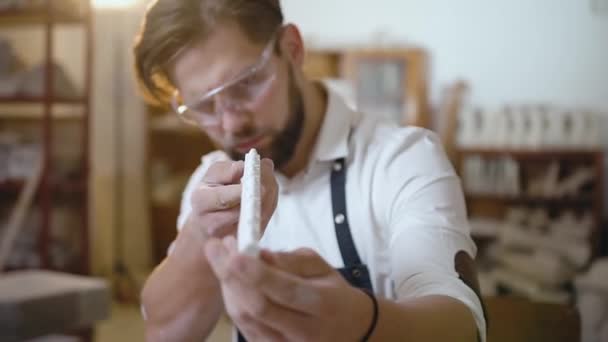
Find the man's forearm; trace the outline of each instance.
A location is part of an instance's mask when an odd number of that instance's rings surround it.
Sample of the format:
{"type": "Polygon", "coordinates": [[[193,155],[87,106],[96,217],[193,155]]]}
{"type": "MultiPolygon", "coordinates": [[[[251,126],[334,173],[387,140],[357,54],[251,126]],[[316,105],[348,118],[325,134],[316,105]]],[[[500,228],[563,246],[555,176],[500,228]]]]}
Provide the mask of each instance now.
{"type": "Polygon", "coordinates": [[[182,232],[176,241],[176,245],[173,254],[168,257],[156,268],[147,281],[142,292],[142,304],[146,319],[146,336],[148,341],[201,341],[212,331],[222,311],[222,301],[218,282],[203,255],[203,247],[198,239],[187,236],[189,232],[182,232]]]}
{"type": "Polygon", "coordinates": [[[378,299],[379,311],[378,322],[375,330],[371,337],[371,341],[421,341],[430,342],[439,341],[472,342],[477,341],[477,330],[474,318],[467,306],[458,300],[444,296],[428,296],[400,302],[378,299]]]}

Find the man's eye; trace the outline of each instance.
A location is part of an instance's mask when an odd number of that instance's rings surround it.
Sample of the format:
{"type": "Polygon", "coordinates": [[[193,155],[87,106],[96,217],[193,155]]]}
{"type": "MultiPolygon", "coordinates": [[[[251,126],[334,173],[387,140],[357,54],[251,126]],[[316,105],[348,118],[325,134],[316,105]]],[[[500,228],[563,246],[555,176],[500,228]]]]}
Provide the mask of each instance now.
{"type": "Polygon", "coordinates": [[[214,104],[213,100],[211,100],[207,99],[199,102],[194,106],[193,106],[192,110],[199,113],[200,114],[208,114],[213,113],[214,109],[214,104]]]}
{"type": "Polygon", "coordinates": [[[239,84],[239,85],[244,86],[254,85],[260,82],[262,78],[260,74],[261,73],[253,73],[240,81],[239,84]]]}

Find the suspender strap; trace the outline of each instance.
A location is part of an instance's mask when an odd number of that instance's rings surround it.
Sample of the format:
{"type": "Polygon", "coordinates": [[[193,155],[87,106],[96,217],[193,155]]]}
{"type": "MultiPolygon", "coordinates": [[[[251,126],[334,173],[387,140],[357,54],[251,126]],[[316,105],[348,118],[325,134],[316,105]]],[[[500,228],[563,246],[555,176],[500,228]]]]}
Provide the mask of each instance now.
{"type": "Polygon", "coordinates": [[[346,189],[345,191],[346,176],[345,159],[338,159],[334,163],[330,181],[331,183],[331,195],[334,218],[334,222],[338,244],[345,267],[361,264],[361,260],[356,249],[352,236],[348,220],[346,205],[346,189]]]}

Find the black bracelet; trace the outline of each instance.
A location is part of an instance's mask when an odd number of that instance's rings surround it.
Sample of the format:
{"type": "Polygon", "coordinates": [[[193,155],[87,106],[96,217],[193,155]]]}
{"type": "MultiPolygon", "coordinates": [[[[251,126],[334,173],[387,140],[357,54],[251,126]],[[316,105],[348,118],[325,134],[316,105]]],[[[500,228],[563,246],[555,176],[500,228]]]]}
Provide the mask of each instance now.
{"type": "Polygon", "coordinates": [[[363,342],[367,342],[373,333],[377,324],[378,318],[378,303],[374,293],[366,289],[361,289],[363,293],[364,293],[372,300],[373,306],[373,314],[371,323],[366,333],[361,340],[363,342]]]}

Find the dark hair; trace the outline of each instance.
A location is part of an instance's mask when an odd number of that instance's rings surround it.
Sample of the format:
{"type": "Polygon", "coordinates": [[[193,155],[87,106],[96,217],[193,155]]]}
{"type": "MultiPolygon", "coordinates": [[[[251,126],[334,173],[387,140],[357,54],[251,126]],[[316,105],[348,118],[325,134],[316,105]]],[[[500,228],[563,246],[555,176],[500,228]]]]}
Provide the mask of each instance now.
{"type": "Polygon", "coordinates": [[[152,103],[166,105],[175,87],[171,82],[167,68],[171,60],[177,56],[180,52],[194,41],[206,38],[220,22],[234,21],[251,41],[262,44],[269,40],[276,31],[282,24],[284,19],[279,0],[156,0],[148,8],[133,47],[135,74],[140,88],[145,98],[152,103]]]}

